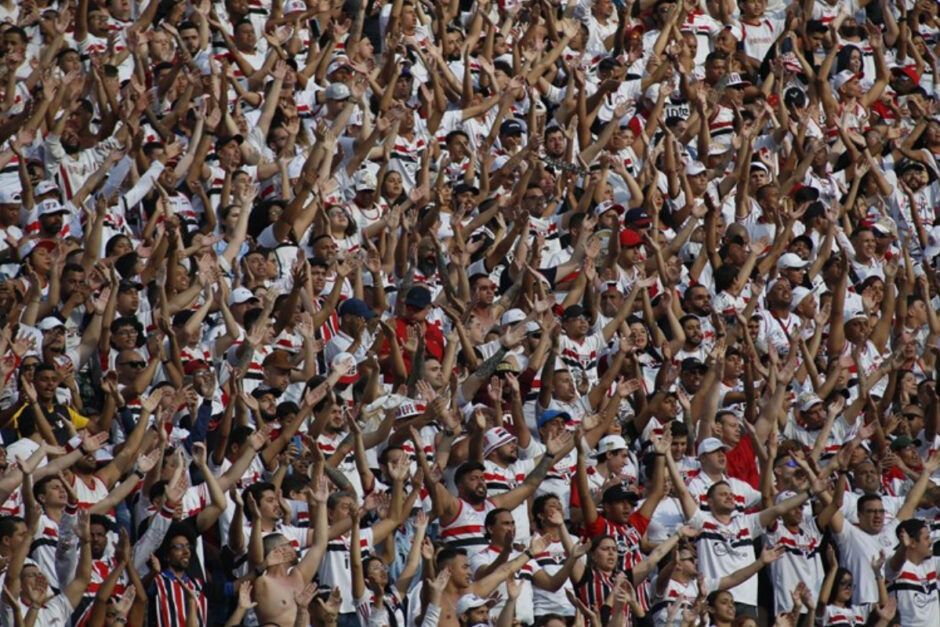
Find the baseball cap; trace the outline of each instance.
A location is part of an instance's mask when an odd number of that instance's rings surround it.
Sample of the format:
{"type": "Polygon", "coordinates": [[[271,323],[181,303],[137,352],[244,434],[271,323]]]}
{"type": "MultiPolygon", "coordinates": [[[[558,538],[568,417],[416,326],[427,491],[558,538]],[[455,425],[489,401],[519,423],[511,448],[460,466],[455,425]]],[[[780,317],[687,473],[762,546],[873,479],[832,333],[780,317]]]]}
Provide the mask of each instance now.
{"type": "Polygon", "coordinates": [[[426,405],[406,397],[400,397],[404,399],[398,406],[396,410],[396,420],[399,420],[423,414],[426,409],[426,405]]]}
{"type": "Polygon", "coordinates": [[[918,439],[913,439],[906,435],[903,435],[896,438],[891,442],[890,447],[892,451],[897,451],[911,445],[920,446],[922,442],[918,439]]]}
{"type": "Polygon", "coordinates": [[[696,160],[694,161],[690,161],[686,166],[686,172],[687,176],[695,176],[706,172],[706,168],[702,162],[696,160]]]}
{"type": "Polygon", "coordinates": [[[507,326],[520,322],[526,318],[526,314],[521,309],[513,308],[503,313],[500,319],[500,326],[507,326]]]}
{"type": "Polygon", "coordinates": [[[120,292],[132,290],[139,291],[143,289],[143,284],[139,282],[128,279],[121,279],[118,286],[118,291],[120,292]]]}
{"type": "Polygon", "coordinates": [[[561,317],[563,321],[566,321],[574,319],[584,315],[584,309],[581,305],[572,305],[564,309],[561,317]]]}
{"type": "Polygon", "coordinates": [[[185,363],[184,368],[184,374],[191,375],[197,372],[210,370],[209,365],[203,360],[196,359],[198,360],[191,360],[185,363]]]}
{"type": "Polygon", "coordinates": [[[370,172],[366,171],[359,178],[356,184],[355,191],[373,191],[377,189],[377,181],[375,175],[370,172]]]}
{"type": "Polygon", "coordinates": [[[560,418],[567,423],[567,422],[571,420],[570,414],[560,410],[549,409],[541,413],[537,420],[537,427],[540,428],[553,419],[560,418]]]}
{"type": "Polygon", "coordinates": [[[799,286],[792,288],[791,297],[791,311],[794,311],[797,307],[805,298],[813,293],[811,290],[802,286],[799,286]]]}
{"type": "Polygon", "coordinates": [[[779,493],[775,499],[775,504],[778,504],[792,497],[797,495],[797,493],[791,490],[784,490],[779,493]]]}
{"type": "Polygon", "coordinates": [[[265,357],[262,363],[262,368],[273,368],[281,370],[292,370],[293,367],[289,360],[286,352],[277,348],[265,357]]]}
{"type": "Polygon", "coordinates": [[[349,58],[344,55],[338,55],[332,60],[328,66],[327,71],[327,76],[341,69],[346,68],[350,68],[349,58]]]}
{"type": "Polygon", "coordinates": [[[48,215],[52,215],[62,213],[68,213],[68,209],[63,206],[57,199],[50,198],[44,200],[39,203],[38,214],[40,217],[48,215]]]}
{"type": "Polygon", "coordinates": [[[602,503],[610,503],[624,501],[630,501],[637,502],[639,499],[639,495],[635,492],[623,484],[619,483],[608,488],[604,491],[602,498],[602,503]]]}
{"type": "Polygon", "coordinates": [[[715,452],[721,450],[729,450],[730,448],[719,439],[714,437],[710,437],[703,440],[698,444],[697,451],[698,456],[715,452]]]}
{"type": "Polygon", "coordinates": [[[350,90],[344,83],[337,82],[329,84],[325,91],[324,97],[328,100],[344,100],[350,98],[350,90]]]}
{"type": "Polygon", "coordinates": [[[431,303],[431,294],[429,290],[422,286],[415,286],[410,288],[406,295],[405,304],[420,310],[428,307],[431,303]]]}
{"type": "Polygon", "coordinates": [[[38,329],[45,332],[56,328],[65,326],[64,322],[58,318],[54,316],[48,316],[44,318],[36,325],[38,329]]]}
{"type": "Polygon", "coordinates": [[[34,189],[34,193],[37,197],[48,193],[60,191],[59,187],[53,181],[47,180],[43,180],[38,183],[34,189]]]}
{"type": "Polygon", "coordinates": [[[353,368],[346,374],[340,377],[338,383],[343,384],[351,384],[355,383],[359,380],[360,376],[356,363],[355,357],[351,354],[347,352],[341,352],[334,356],[331,362],[331,369],[335,369],[341,366],[342,364],[350,362],[353,364],[353,368]]]}
{"type": "Polygon", "coordinates": [[[253,300],[257,302],[259,300],[248,288],[242,287],[238,287],[231,291],[229,299],[229,306],[241,304],[252,301],[253,300]]]}
{"type": "Polygon", "coordinates": [[[628,445],[626,441],[622,436],[616,435],[608,435],[601,438],[596,447],[596,450],[594,454],[595,457],[618,450],[623,450],[628,448],[628,445]]]}
{"type": "Polygon", "coordinates": [[[726,83],[726,87],[746,86],[750,86],[752,83],[748,81],[741,77],[740,73],[732,72],[729,76],[728,82],[726,83]]]}
{"type": "Polygon", "coordinates": [[[0,204],[22,204],[22,198],[21,191],[16,189],[0,189],[0,204]]]}
{"type": "Polygon", "coordinates": [[[484,435],[483,458],[487,457],[498,448],[506,444],[518,439],[502,427],[488,429],[484,435]]]}
{"type": "Polygon", "coordinates": [[[475,594],[466,594],[461,596],[456,605],[456,613],[458,617],[473,609],[489,605],[490,601],[475,594]]]}
{"type": "Polygon", "coordinates": [[[806,268],[809,264],[809,262],[803,259],[795,253],[789,252],[781,256],[777,264],[778,270],[789,269],[801,269],[806,268]]]}
{"type": "Polygon", "coordinates": [[[606,200],[597,204],[594,211],[596,216],[599,216],[608,211],[613,210],[617,211],[618,215],[623,214],[625,207],[610,200],[606,200]]]}
{"type": "Polygon", "coordinates": [[[453,190],[453,195],[458,195],[466,192],[470,192],[475,195],[479,193],[479,188],[471,184],[465,182],[461,182],[454,185],[453,190]]]}
{"type": "Polygon", "coordinates": [[[351,298],[346,300],[339,306],[339,315],[345,315],[347,314],[357,316],[367,319],[367,320],[376,317],[376,315],[368,306],[365,302],[357,298],[351,298]]]}
{"type": "Polygon", "coordinates": [[[301,0],[287,0],[284,4],[282,11],[283,15],[287,15],[295,13],[302,13],[306,11],[307,7],[305,3],[301,0]]]}
{"type": "Polygon", "coordinates": [[[645,208],[635,208],[627,211],[624,217],[624,221],[628,224],[641,228],[649,225],[652,221],[650,214],[645,208]]]}
{"type": "Polygon", "coordinates": [[[916,70],[910,67],[897,66],[892,68],[892,73],[905,77],[911,80],[914,85],[919,85],[920,77],[916,70]]]}
{"type": "Polygon", "coordinates": [[[809,410],[815,405],[823,403],[822,399],[814,393],[808,393],[800,398],[800,411],[804,412],[809,410]]]}
{"type": "Polygon", "coordinates": [[[27,257],[37,248],[43,248],[50,252],[55,249],[56,243],[52,240],[44,240],[28,239],[19,246],[18,251],[18,255],[21,260],[27,257]]]}
{"type": "Polygon", "coordinates": [[[519,119],[511,118],[506,120],[501,123],[499,133],[503,135],[520,135],[524,134],[526,130],[524,125],[519,119]]]}
{"type": "Polygon", "coordinates": [[[282,391],[276,388],[270,386],[264,385],[260,385],[251,391],[251,396],[258,399],[266,395],[272,395],[276,398],[282,394],[282,391]]]}
{"type": "Polygon", "coordinates": [[[622,248],[630,248],[640,246],[643,242],[642,238],[638,232],[632,229],[625,229],[620,232],[619,241],[622,248]]]}
{"type": "Polygon", "coordinates": [[[695,357],[687,357],[682,360],[681,365],[681,371],[686,371],[699,370],[703,371],[708,369],[702,361],[695,357]]]}
{"type": "Polygon", "coordinates": [[[833,89],[837,91],[842,88],[845,84],[854,79],[857,80],[861,78],[857,73],[847,69],[838,72],[832,80],[833,85],[833,89]]]}

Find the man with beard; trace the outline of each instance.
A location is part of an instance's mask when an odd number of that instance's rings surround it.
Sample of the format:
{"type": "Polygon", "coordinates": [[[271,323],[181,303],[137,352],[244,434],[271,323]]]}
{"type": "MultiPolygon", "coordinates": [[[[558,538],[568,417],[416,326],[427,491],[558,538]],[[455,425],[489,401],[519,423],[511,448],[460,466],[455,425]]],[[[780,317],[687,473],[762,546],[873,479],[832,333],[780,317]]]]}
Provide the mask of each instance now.
{"type": "Polygon", "coordinates": [[[760,504],[761,493],[745,482],[727,475],[727,453],[731,448],[716,437],[708,437],[698,443],[697,452],[700,465],[700,472],[688,484],[688,490],[703,511],[708,511],[709,503],[707,496],[712,486],[719,482],[725,482],[730,486],[736,509],[740,512],[760,504]]]}
{"type": "Polygon", "coordinates": [[[197,577],[190,577],[189,570],[197,535],[192,527],[184,523],[178,523],[173,525],[167,533],[161,551],[163,569],[154,577],[154,591],[153,620],[160,625],[175,625],[192,624],[187,621],[191,608],[196,610],[195,622],[201,627],[207,626],[207,599],[204,591],[206,582],[197,577]]]}
{"type": "Polygon", "coordinates": [[[832,403],[829,409],[821,398],[812,392],[798,399],[794,413],[796,419],[789,419],[783,429],[783,436],[800,443],[808,453],[816,447],[821,447],[818,458],[825,461],[837,454],[850,439],[858,414],[857,410],[850,409],[846,413],[842,413],[843,403],[832,403]],[[832,423],[827,432],[825,441],[819,441],[823,434],[823,429],[827,422],[827,414],[832,414],[832,423]],[[852,422],[848,423],[850,414],[852,422]]]}
{"type": "Polygon", "coordinates": [[[713,313],[712,299],[707,286],[701,285],[692,285],[686,290],[682,302],[683,309],[690,314],[695,315],[698,319],[702,337],[702,346],[705,351],[709,351],[714,343],[716,330],[711,317],[713,313]]]}
{"type": "Polygon", "coordinates": [[[64,217],[70,211],[57,200],[53,198],[48,198],[39,203],[37,209],[39,230],[37,235],[42,239],[54,240],[61,236],[64,236],[67,231],[64,224],[64,217]]]}
{"type": "MultiPolygon", "coordinates": [[[[485,518],[488,513],[498,507],[512,511],[534,494],[555,462],[556,455],[570,449],[564,434],[545,440],[546,452],[521,483],[508,491],[489,498],[484,464],[477,461],[469,461],[462,464],[455,470],[454,481],[458,495],[451,494],[444,484],[433,480],[429,468],[425,468],[425,484],[436,510],[441,512],[441,538],[448,546],[466,549],[469,554],[473,555],[486,547],[487,542],[483,535],[485,518]]],[[[419,454],[419,461],[422,467],[428,466],[425,457],[419,454]]]]}
{"type": "MultiPolygon", "coordinates": [[[[485,471],[487,494],[493,496],[509,492],[536,467],[536,458],[519,459],[518,450],[519,446],[517,437],[511,434],[502,427],[495,427],[486,431],[483,438],[482,457],[485,471]]],[[[527,508],[517,507],[511,512],[515,523],[516,536],[520,542],[528,542],[530,535],[529,519],[527,508]]]]}
{"type": "Polygon", "coordinates": [[[708,355],[708,351],[703,344],[703,335],[701,319],[696,314],[688,314],[680,318],[679,322],[684,334],[684,339],[681,349],[675,353],[675,361],[679,362],[684,364],[686,360],[693,359],[703,364],[708,355]]]}
{"type": "Polygon", "coordinates": [[[792,291],[789,280],[784,277],[774,282],[769,291],[766,298],[766,309],[759,311],[760,323],[760,336],[768,345],[772,344],[781,358],[785,358],[790,350],[791,339],[795,339],[799,331],[800,319],[791,310],[792,291]]]}

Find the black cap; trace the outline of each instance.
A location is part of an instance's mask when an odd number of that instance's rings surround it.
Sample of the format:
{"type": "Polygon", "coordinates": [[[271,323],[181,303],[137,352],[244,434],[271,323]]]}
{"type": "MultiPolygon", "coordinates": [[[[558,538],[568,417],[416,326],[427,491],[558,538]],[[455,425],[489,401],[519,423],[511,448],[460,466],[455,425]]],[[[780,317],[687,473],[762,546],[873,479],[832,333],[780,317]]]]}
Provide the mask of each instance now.
{"type": "Polygon", "coordinates": [[[121,292],[121,291],[134,290],[139,291],[143,289],[143,285],[141,283],[127,279],[121,279],[119,283],[118,291],[121,292]]]}
{"type": "Polygon", "coordinates": [[[629,489],[624,484],[620,483],[608,488],[603,492],[602,503],[609,503],[625,501],[632,501],[635,503],[639,501],[639,495],[634,491],[629,489]]]}
{"type": "Polygon", "coordinates": [[[562,320],[566,321],[577,318],[584,315],[584,308],[580,305],[571,305],[564,310],[562,314],[562,320]]]}
{"type": "Polygon", "coordinates": [[[521,121],[514,118],[510,118],[502,122],[499,133],[503,135],[521,135],[525,133],[525,128],[521,121]]]}
{"type": "Polygon", "coordinates": [[[223,136],[217,138],[215,146],[216,151],[219,150],[230,142],[233,141],[237,142],[240,146],[244,141],[244,137],[239,134],[235,134],[237,135],[223,136]]]}
{"type": "Polygon", "coordinates": [[[688,357],[683,359],[681,363],[681,371],[685,372],[686,371],[700,370],[701,371],[707,370],[707,368],[702,361],[697,358],[693,357],[688,357]]]}
{"type": "Polygon", "coordinates": [[[458,195],[467,192],[471,192],[474,194],[479,194],[479,188],[471,184],[465,182],[461,182],[454,185],[453,190],[453,194],[458,195]]]}
{"type": "Polygon", "coordinates": [[[413,286],[407,293],[405,300],[405,304],[413,307],[417,309],[423,309],[431,305],[431,293],[426,287],[420,286],[413,286]]]}

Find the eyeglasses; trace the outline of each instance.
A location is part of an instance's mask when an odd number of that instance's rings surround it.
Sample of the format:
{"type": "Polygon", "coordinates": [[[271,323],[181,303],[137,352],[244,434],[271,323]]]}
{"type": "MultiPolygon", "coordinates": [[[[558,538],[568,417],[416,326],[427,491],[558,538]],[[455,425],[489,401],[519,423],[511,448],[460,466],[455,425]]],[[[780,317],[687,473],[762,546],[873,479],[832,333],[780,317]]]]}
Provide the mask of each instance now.
{"type": "Polygon", "coordinates": [[[851,588],[854,582],[850,579],[843,579],[843,580],[839,582],[839,586],[843,588],[851,588]]]}
{"type": "Polygon", "coordinates": [[[191,550],[192,545],[188,543],[174,543],[169,546],[173,550],[191,550]]]}
{"type": "Polygon", "coordinates": [[[139,361],[133,361],[117,362],[117,365],[122,366],[127,366],[138,369],[142,369],[146,367],[147,363],[146,361],[141,360],[139,361]]]}

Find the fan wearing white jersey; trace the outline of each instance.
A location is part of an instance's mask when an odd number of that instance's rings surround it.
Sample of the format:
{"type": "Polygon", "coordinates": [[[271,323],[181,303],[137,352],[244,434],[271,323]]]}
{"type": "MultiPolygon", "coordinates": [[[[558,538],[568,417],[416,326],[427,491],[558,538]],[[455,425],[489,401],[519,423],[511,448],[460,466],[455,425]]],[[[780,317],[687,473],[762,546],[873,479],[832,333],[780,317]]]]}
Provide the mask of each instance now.
{"type": "Polygon", "coordinates": [[[857,578],[852,601],[856,605],[878,602],[878,591],[874,575],[868,566],[871,556],[883,551],[892,551],[898,542],[894,531],[901,522],[911,519],[930,482],[930,477],[940,466],[940,452],[936,452],[925,462],[923,472],[908,494],[904,504],[898,512],[894,521],[886,525],[884,507],[880,494],[866,494],[858,499],[858,525],[848,524],[840,510],[843,490],[840,484],[836,489],[836,497],[819,513],[818,522],[820,529],[830,526],[840,552],[841,562],[857,578]]]}
{"type": "MultiPolygon", "coordinates": [[[[709,510],[705,511],[699,508],[697,501],[682,482],[675,463],[670,456],[665,456],[668,469],[678,495],[684,515],[689,524],[702,532],[697,541],[698,553],[702,563],[700,570],[707,578],[721,578],[751,564],[754,558],[753,541],[763,535],[767,529],[776,523],[777,517],[799,507],[817,493],[824,489],[822,482],[817,481],[812,487],[773,506],[754,514],[737,514],[735,496],[727,481],[717,481],[708,490],[706,494],[709,510]]],[[[740,613],[757,617],[757,581],[754,576],[731,589],[740,613]]]]}
{"type": "MultiPolygon", "coordinates": [[[[418,457],[424,476],[424,480],[435,510],[440,512],[441,537],[449,546],[466,549],[469,556],[484,549],[488,545],[484,535],[484,520],[488,512],[499,507],[512,511],[532,496],[558,458],[571,451],[572,441],[571,435],[566,432],[546,440],[546,452],[535,467],[518,486],[507,492],[488,498],[484,464],[476,461],[469,461],[462,464],[455,470],[454,483],[457,489],[457,496],[453,495],[442,482],[436,481],[427,463],[426,457],[420,451],[418,457]]],[[[415,431],[416,451],[421,448],[417,443],[419,439],[415,431]]]]}
{"type": "Polygon", "coordinates": [[[901,627],[923,627],[940,625],[940,597],[937,593],[938,558],[933,556],[933,545],[928,528],[924,520],[915,518],[899,523],[897,530],[899,544],[897,549],[887,562],[885,577],[889,593],[896,599],[901,627]]]}

